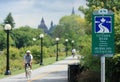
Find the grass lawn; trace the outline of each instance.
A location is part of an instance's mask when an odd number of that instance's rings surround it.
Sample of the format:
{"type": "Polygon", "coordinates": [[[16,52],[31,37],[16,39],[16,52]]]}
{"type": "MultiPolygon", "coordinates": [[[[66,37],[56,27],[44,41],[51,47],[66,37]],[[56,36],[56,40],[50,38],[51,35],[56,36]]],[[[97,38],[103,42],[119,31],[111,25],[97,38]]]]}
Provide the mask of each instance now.
{"type": "MultiPolygon", "coordinates": [[[[40,64],[33,64],[33,67],[32,65],[33,70],[40,67],[47,65],[49,65],[55,62],[56,62],[56,57],[49,57],[51,58],[47,58],[43,59],[43,64],[44,65],[40,66],[40,64]]],[[[11,71],[12,74],[9,76],[19,74],[21,73],[24,73],[24,67],[23,69],[15,71],[11,71]]],[[[59,60],[63,60],[65,57],[66,56],[59,56],[59,60]]],[[[0,78],[9,77],[5,75],[4,75],[0,75],[0,78]]]]}

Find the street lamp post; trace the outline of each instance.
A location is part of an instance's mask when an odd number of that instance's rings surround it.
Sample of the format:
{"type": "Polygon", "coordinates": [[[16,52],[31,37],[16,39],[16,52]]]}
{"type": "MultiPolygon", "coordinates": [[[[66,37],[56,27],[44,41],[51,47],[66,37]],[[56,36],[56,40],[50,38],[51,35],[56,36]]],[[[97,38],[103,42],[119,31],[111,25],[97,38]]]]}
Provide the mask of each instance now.
{"type": "Polygon", "coordinates": [[[57,48],[56,57],[56,61],[58,61],[58,44],[59,38],[56,38],[56,50],[57,48]]]}
{"type": "Polygon", "coordinates": [[[66,57],[68,54],[68,50],[67,46],[68,42],[68,39],[65,39],[66,45],[66,57]]]}
{"type": "Polygon", "coordinates": [[[10,24],[6,24],[5,27],[5,28],[7,35],[7,49],[6,62],[6,70],[5,75],[10,75],[11,74],[10,70],[9,61],[9,32],[11,29],[11,25],[10,24]]]}
{"type": "Polygon", "coordinates": [[[40,65],[43,65],[43,40],[44,34],[40,34],[41,43],[41,47],[40,60],[40,65]]]}

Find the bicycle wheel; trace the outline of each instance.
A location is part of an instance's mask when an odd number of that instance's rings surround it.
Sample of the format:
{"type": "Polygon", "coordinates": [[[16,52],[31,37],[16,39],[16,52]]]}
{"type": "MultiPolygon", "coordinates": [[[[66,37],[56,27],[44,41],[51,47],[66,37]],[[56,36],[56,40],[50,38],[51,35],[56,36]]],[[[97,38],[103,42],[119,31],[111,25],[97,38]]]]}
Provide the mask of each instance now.
{"type": "Polygon", "coordinates": [[[26,70],[26,78],[31,78],[31,72],[30,67],[27,67],[26,70]]]}

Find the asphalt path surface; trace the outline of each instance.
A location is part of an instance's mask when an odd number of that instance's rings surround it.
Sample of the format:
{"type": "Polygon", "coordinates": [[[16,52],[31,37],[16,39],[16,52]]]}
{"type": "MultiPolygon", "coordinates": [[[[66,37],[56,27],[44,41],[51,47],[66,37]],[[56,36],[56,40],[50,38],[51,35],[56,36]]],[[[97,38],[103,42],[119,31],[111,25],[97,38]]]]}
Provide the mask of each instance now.
{"type": "Polygon", "coordinates": [[[74,59],[71,55],[70,57],[68,57],[65,59],[57,62],[50,65],[41,67],[32,71],[32,75],[31,78],[27,79],[25,76],[25,73],[19,74],[14,76],[10,76],[6,78],[0,79],[0,82],[68,82],[68,77],[67,79],[68,75],[67,76],[68,72],[67,74],[68,70],[68,65],[70,64],[77,63],[80,61],[76,58],[78,57],[74,57],[74,59]]]}

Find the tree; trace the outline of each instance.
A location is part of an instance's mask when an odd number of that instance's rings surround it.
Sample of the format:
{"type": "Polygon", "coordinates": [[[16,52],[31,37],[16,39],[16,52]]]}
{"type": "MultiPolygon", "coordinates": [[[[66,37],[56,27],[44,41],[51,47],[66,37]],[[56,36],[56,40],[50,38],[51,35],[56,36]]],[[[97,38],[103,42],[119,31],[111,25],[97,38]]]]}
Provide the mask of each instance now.
{"type": "Polygon", "coordinates": [[[34,38],[38,39],[35,43],[36,44],[40,43],[39,42],[38,40],[39,40],[39,34],[43,32],[39,29],[34,29],[28,26],[23,26],[25,27],[21,27],[13,30],[11,34],[12,39],[14,40],[17,48],[19,48],[33,45],[34,41],[33,43],[33,38],[34,38]]]}
{"type": "Polygon", "coordinates": [[[114,23],[115,27],[114,25],[115,31],[115,51],[116,53],[120,53],[120,36],[119,38],[120,34],[120,21],[119,23],[120,19],[120,11],[119,13],[115,13],[115,25],[114,23]]]}
{"type": "Polygon", "coordinates": [[[118,0],[86,0],[87,2],[87,4],[88,8],[84,8],[83,6],[80,6],[79,9],[81,11],[85,14],[85,18],[90,24],[92,20],[92,15],[93,11],[98,10],[102,8],[107,8],[105,9],[112,10],[114,12],[118,12],[120,8],[120,1],[118,0]]]}
{"type": "Polygon", "coordinates": [[[73,39],[75,42],[74,46],[77,48],[80,44],[80,39],[85,33],[85,20],[79,16],[77,15],[71,15],[69,16],[65,16],[60,19],[59,24],[60,25],[57,25],[52,34],[55,39],[57,37],[62,38],[63,42],[65,39],[69,39],[70,44],[73,39]]]}
{"type": "Polygon", "coordinates": [[[5,19],[4,22],[4,24],[10,24],[13,29],[15,25],[15,23],[11,13],[9,13],[5,19]]]}
{"type": "Polygon", "coordinates": [[[59,37],[70,38],[74,38],[74,36],[79,35],[77,34],[82,35],[84,34],[84,23],[85,23],[84,19],[83,19],[76,15],[72,15],[68,16],[65,16],[60,19],[59,24],[59,26],[58,24],[53,33],[54,37],[59,37]]]}

